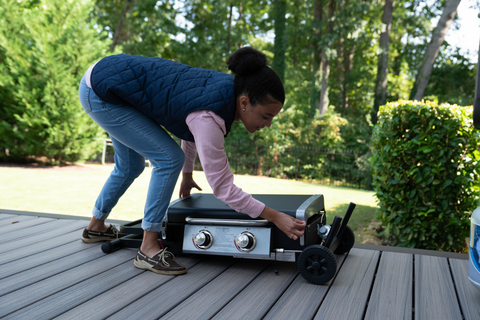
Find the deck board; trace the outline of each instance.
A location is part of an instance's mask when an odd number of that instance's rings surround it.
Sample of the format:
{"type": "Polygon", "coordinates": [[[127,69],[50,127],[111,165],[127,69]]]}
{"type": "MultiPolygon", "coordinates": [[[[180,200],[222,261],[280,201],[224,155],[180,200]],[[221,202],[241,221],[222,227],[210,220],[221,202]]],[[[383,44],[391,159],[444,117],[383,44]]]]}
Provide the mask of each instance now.
{"type": "Polygon", "coordinates": [[[296,263],[279,262],[275,264],[271,261],[188,255],[177,258],[188,267],[188,273],[180,276],[165,276],[138,269],[133,266],[134,249],[123,249],[107,255],[100,250],[100,244],[85,244],[79,238],[88,221],[53,216],[43,217],[37,213],[24,216],[10,213],[0,213],[0,317],[7,319],[124,319],[128,318],[149,319],[390,319],[480,319],[480,292],[468,281],[468,262],[463,255],[449,253],[444,256],[440,253],[423,250],[399,249],[378,246],[354,248],[346,255],[337,256],[337,275],[326,285],[313,285],[306,282],[298,272],[296,263]],[[275,266],[281,271],[278,275],[273,272],[275,266]]]}
{"type": "Polygon", "coordinates": [[[270,262],[258,260],[240,260],[216,278],[199,290],[161,318],[159,319],[188,319],[191,315],[195,314],[198,319],[209,319],[213,316],[240,292],[264,270],[270,262]]]}
{"type": "Polygon", "coordinates": [[[424,320],[433,319],[431,320],[445,319],[454,320],[463,318],[460,310],[449,268],[447,258],[434,257],[419,255],[415,255],[415,269],[414,273],[415,281],[415,301],[414,305],[415,309],[415,319],[424,320]]]}
{"type": "Polygon", "coordinates": [[[231,320],[238,319],[262,319],[264,315],[268,312],[271,307],[285,291],[298,275],[297,265],[293,263],[278,263],[277,267],[280,273],[275,274],[273,262],[265,271],[236,296],[218,313],[212,319],[227,319],[231,320]]]}
{"type": "Polygon", "coordinates": [[[455,284],[456,290],[458,294],[458,298],[463,315],[465,320],[476,320],[480,319],[480,308],[478,307],[480,303],[480,290],[477,290],[471,283],[468,278],[468,261],[464,260],[454,259],[449,259],[451,269],[455,284]]]}
{"type": "Polygon", "coordinates": [[[135,268],[132,263],[135,251],[129,250],[128,260],[118,265],[114,265],[102,272],[97,274],[97,272],[90,273],[89,277],[75,284],[53,294],[42,300],[28,306],[6,317],[6,319],[50,319],[59,315],[105,292],[111,293],[110,290],[135,277],[146,271],[135,268]]]}
{"type": "Polygon", "coordinates": [[[38,226],[40,230],[46,230],[45,232],[22,238],[15,241],[11,241],[4,243],[0,246],[0,253],[1,253],[37,244],[41,242],[50,240],[66,234],[69,232],[79,230],[85,227],[85,221],[79,221],[59,220],[59,223],[61,223],[61,227],[51,230],[43,225],[38,226]]]}
{"type": "Polygon", "coordinates": [[[17,223],[3,224],[1,219],[0,222],[0,236],[4,236],[3,235],[21,230],[25,230],[29,228],[37,227],[38,225],[50,222],[55,221],[55,219],[39,217],[39,218],[25,220],[17,223]]]}
{"type": "MultiPolygon", "coordinates": [[[[334,281],[330,281],[329,284],[320,286],[308,283],[303,277],[297,276],[295,280],[272,307],[263,319],[279,319],[283,317],[287,319],[293,319],[297,318],[302,319],[312,319],[315,313],[318,309],[325,296],[328,291],[329,287],[334,281]]],[[[345,259],[346,255],[336,256],[338,273],[341,268],[345,259]]]]}
{"type": "MultiPolygon", "coordinates": [[[[32,284],[56,275],[67,270],[72,269],[78,266],[104,256],[104,255],[101,251],[99,246],[94,246],[89,249],[74,253],[56,260],[28,269],[28,272],[20,272],[8,277],[2,279],[2,285],[0,288],[0,296],[28,286],[32,284]]],[[[32,258],[28,257],[17,261],[25,265],[31,265],[32,258]]]]}
{"type": "MultiPolygon", "coordinates": [[[[19,239],[25,239],[40,235],[40,236],[46,233],[51,231],[55,232],[58,230],[63,230],[64,227],[72,222],[65,220],[54,220],[47,223],[39,224],[34,227],[26,228],[12,232],[6,232],[0,234],[0,245],[5,242],[14,240],[19,239]]],[[[25,240],[24,243],[28,241],[30,240],[25,240]]],[[[32,220],[27,220],[28,222],[32,220]]]]}
{"type": "MultiPolygon", "coordinates": [[[[46,254],[42,251],[24,256],[20,256],[18,259],[0,264],[0,279],[31,269],[32,270],[31,261],[35,261],[35,267],[50,263],[55,264],[58,260],[88,249],[97,252],[99,256],[103,255],[100,249],[100,244],[87,244],[80,241],[75,241],[71,242],[68,242],[52,249],[46,254]]],[[[78,240],[78,233],[75,233],[76,240],[78,240]]]]}
{"type": "Polygon", "coordinates": [[[120,319],[135,318],[148,320],[151,319],[157,319],[165,314],[203,288],[211,281],[215,279],[221,275],[236,262],[232,259],[209,259],[204,262],[199,263],[189,270],[187,274],[179,276],[164,284],[153,291],[132,303],[126,306],[107,319],[120,319]]]}
{"type": "Polygon", "coordinates": [[[0,226],[3,227],[9,226],[13,224],[19,223],[23,221],[26,221],[30,220],[35,219],[35,217],[29,216],[9,215],[7,217],[7,215],[1,220],[0,221],[0,226]]]}
{"type": "Polygon", "coordinates": [[[372,319],[385,320],[389,319],[408,320],[412,319],[412,299],[413,259],[412,255],[401,253],[384,252],[382,254],[374,285],[365,317],[365,319],[374,320],[372,319]]]}
{"type": "Polygon", "coordinates": [[[1,224],[1,220],[7,219],[12,217],[15,216],[19,216],[17,215],[10,214],[4,213],[0,213],[0,222],[1,224]]]}
{"type": "MultiPolygon", "coordinates": [[[[174,276],[156,274],[152,272],[141,271],[139,274],[125,281],[110,289],[107,295],[97,295],[84,303],[62,314],[54,319],[78,319],[83,318],[92,320],[97,319],[104,319],[126,306],[150,293],[159,287],[175,278],[174,276]],[[111,298],[112,296],[116,297],[113,301],[111,298]]],[[[178,261],[186,266],[191,271],[194,266],[201,261],[198,259],[183,257],[178,257],[178,261]]],[[[159,301],[159,295],[152,294],[159,301]]],[[[73,292],[71,297],[76,298],[75,292],[73,292]]],[[[119,317],[116,319],[122,319],[127,317],[119,317]]],[[[132,268],[132,266],[126,266],[126,268],[132,268]]]]}
{"type": "MultiPolygon", "coordinates": [[[[134,254],[133,250],[122,250],[113,255],[104,255],[97,259],[93,260],[89,263],[65,270],[55,275],[34,283],[30,285],[2,296],[0,304],[0,317],[18,310],[22,315],[29,305],[38,302],[45,305],[44,298],[49,296],[69,287],[110,270],[128,261],[133,259],[134,254]],[[11,301],[5,306],[2,301],[11,301]]],[[[30,316],[37,317],[37,314],[31,314],[30,316]]]]}
{"type": "Polygon", "coordinates": [[[0,261],[0,264],[7,263],[28,256],[45,251],[49,253],[51,249],[62,246],[66,243],[73,242],[79,242],[80,235],[79,230],[75,230],[68,233],[58,236],[53,237],[42,241],[37,242],[33,242],[27,241],[22,246],[18,246],[15,250],[11,250],[0,254],[2,258],[0,261]]]}
{"type": "Polygon", "coordinates": [[[352,249],[337,276],[334,283],[335,285],[330,288],[328,294],[324,300],[314,319],[345,319],[354,320],[363,318],[363,313],[366,308],[366,304],[368,300],[369,294],[379,257],[379,252],[375,251],[363,251],[356,249],[352,249]]]}

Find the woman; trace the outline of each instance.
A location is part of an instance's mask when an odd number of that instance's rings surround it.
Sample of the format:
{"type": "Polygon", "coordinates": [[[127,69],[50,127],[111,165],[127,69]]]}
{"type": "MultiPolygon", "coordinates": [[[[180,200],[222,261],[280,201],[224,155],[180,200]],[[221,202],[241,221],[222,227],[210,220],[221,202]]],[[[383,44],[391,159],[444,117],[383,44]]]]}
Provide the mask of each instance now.
{"type": "Polygon", "coordinates": [[[115,152],[115,167],[105,184],[95,204],[91,221],[83,232],[82,241],[93,242],[113,239],[118,236],[118,230],[112,225],[107,226],[104,222],[119,199],[134,180],[145,169],[145,158],[149,159],[153,167],[142,224],[144,232],[142,244],[134,260],[135,267],[163,274],[186,274],[186,268],[176,261],[173,254],[159,247],[158,238],[162,220],[168,207],[179,173],[183,171],[179,197],[189,196],[192,187],[201,190],[192,178],[193,164],[197,153],[215,196],[237,211],[248,214],[252,218],[261,217],[272,222],[288,236],[294,240],[303,235],[305,223],[266,206],[234,185],[223,145],[224,139],[229,133],[233,121],[241,121],[250,134],[272,124],[272,120],[281,110],[285,97],[283,85],[274,71],[267,66],[265,54],[249,47],[244,47],[233,54],[227,61],[228,67],[236,77],[219,72],[192,67],[165,59],[122,55],[111,56],[104,58],[89,68],[82,80],[79,90],[81,104],[90,117],[110,135],[115,152]],[[162,127],[183,140],[180,148],[162,127]]]}

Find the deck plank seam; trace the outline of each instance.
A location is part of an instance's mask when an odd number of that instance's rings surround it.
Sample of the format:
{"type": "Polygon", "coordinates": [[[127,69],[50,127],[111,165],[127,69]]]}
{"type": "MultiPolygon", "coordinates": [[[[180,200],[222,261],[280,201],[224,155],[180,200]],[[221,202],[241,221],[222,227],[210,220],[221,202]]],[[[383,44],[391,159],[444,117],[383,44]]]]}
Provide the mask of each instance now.
{"type": "MultiPolygon", "coordinates": [[[[122,309],[126,308],[137,301],[144,298],[144,297],[163,286],[177,278],[179,276],[175,276],[153,288],[144,294],[135,299],[131,300],[128,304],[126,304],[120,309],[116,310],[107,316],[102,319],[107,319],[113,316],[117,313],[121,311],[122,309]]],[[[203,259],[200,259],[189,268],[191,268],[203,261],[203,259]]],[[[139,276],[144,273],[141,273],[135,276],[135,277],[139,276]]],[[[87,302],[86,300],[84,303],[87,302]]],[[[144,271],[147,272],[149,271],[144,271]]]]}
{"type": "Polygon", "coordinates": [[[380,262],[382,258],[383,252],[381,251],[379,251],[379,255],[377,260],[375,269],[372,280],[370,286],[369,292],[367,298],[364,308],[363,313],[361,319],[365,319],[365,318],[369,304],[373,290],[374,285],[376,280],[377,275],[380,264],[380,262]]]}
{"type": "Polygon", "coordinates": [[[297,271],[297,275],[294,277],[292,277],[292,279],[288,285],[287,285],[283,291],[278,297],[275,302],[271,304],[271,305],[261,317],[260,319],[264,319],[267,314],[271,311],[278,302],[285,294],[287,291],[292,285],[300,275],[297,271]]]}
{"type": "MultiPolygon", "coordinates": [[[[29,226],[22,228],[22,230],[28,229],[34,227],[40,226],[44,224],[53,222],[55,220],[60,220],[58,219],[53,219],[49,220],[41,221],[39,223],[29,226]]],[[[18,230],[12,230],[14,231],[9,231],[3,234],[7,234],[11,232],[15,232],[18,230]]],[[[10,223],[13,224],[17,224],[15,223],[10,223]]],[[[45,219],[49,219],[51,218],[47,218],[45,219]]],[[[42,218],[41,216],[40,218],[42,218]]]]}
{"type": "Polygon", "coordinates": [[[341,262],[339,266],[337,264],[337,271],[335,275],[331,281],[330,282],[323,296],[323,297],[317,306],[312,314],[312,318],[309,319],[312,320],[316,317],[316,316],[324,301],[328,295],[329,292],[342,268],[344,264],[350,253],[350,251],[348,251],[345,255],[341,262]]]}
{"type": "Polygon", "coordinates": [[[412,319],[415,319],[415,298],[416,300],[415,294],[416,286],[415,281],[416,283],[415,265],[416,261],[415,262],[416,255],[414,254],[412,254],[412,302],[411,300],[412,306],[412,319]]]}
{"type": "Polygon", "coordinates": [[[451,277],[455,292],[455,296],[459,307],[462,318],[463,319],[465,319],[465,317],[461,302],[459,296],[458,290],[457,287],[450,262],[450,260],[451,259],[447,258],[447,263],[450,276],[451,277]]]}
{"type": "MultiPolygon", "coordinates": [[[[43,297],[22,306],[2,316],[2,318],[12,314],[24,308],[39,302],[49,297],[67,289],[80,283],[96,276],[105,273],[110,269],[105,269],[104,271],[100,272],[88,277],[84,278],[81,280],[73,283],[59,290],[50,292],[50,293],[43,296],[43,297]]],[[[18,288],[12,291],[2,295],[0,297],[7,295],[22,289],[27,288],[35,284],[61,274],[72,269],[67,269],[62,271],[31,283],[28,285],[21,288],[18,288]]],[[[128,262],[130,261],[124,261],[124,262],[114,265],[112,268],[128,262]]],[[[93,261],[102,257],[99,257],[89,261],[93,261]]]]}
{"type": "MultiPolygon", "coordinates": [[[[45,249],[45,250],[37,251],[34,253],[43,253],[48,251],[59,247],[66,244],[72,243],[78,241],[78,239],[73,239],[75,240],[64,242],[56,246],[45,249]]],[[[0,266],[1,265],[12,262],[12,260],[8,261],[2,262],[0,262],[0,266]]],[[[14,249],[0,253],[0,255],[5,253],[8,252],[16,250],[17,249],[14,249]]],[[[77,230],[73,231],[71,232],[77,232],[77,230]]],[[[48,241],[50,240],[46,240],[44,241],[48,241]]]]}
{"type": "MultiPolygon", "coordinates": [[[[2,280],[19,274],[20,273],[27,271],[28,270],[21,270],[17,272],[3,277],[0,277],[0,280],[2,280]]],[[[76,251],[73,251],[69,254],[63,256],[63,257],[67,257],[92,248],[87,248],[76,251]]],[[[50,260],[40,264],[36,265],[35,268],[40,267],[46,264],[51,263],[54,261],[59,260],[58,258],[54,260],[50,260]]],[[[91,260],[87,260],[86,262],[76,265],[79,266],[88,263],[97,259],[101,257],[98,257],[91,260]]],[[[7,264],[16,261],[11,261],[6,263],[4,264],[7,264]]],[[[38,280],[37,282],[47,278],[49,277],[38,280]]],[[[45,251],[41,251],[43,252],[38,252],[40,253],[45,252],[45,251]]],[[[96,248],[100,250],[100,247],[96,248]]],[[[72,242],[68,242],[67,244],[71,243],[72,242]]],[[[65,270],[61,272],[68,271],[66,270],[65,270]]],[[[51,249],[47,249],[49,250],[45,250],[48,251],[51,249]]],[[[57,248],[59,247],[55,247],[53,248],[57,248]]],[[[52,275],[53,276],[57,274],[52,275]]]]}
{"type": "MultiPolygon", "coordinates": [[[[243,259],[235,258],[233,258],[231,264],[221,272],[219,273],[213,278],[208,282],[203,285],[203,287],[207,286],[212,282],[219,278],[225,273],[227,272],[233,267],[240,263],[243,259]]],[[[159,320],[165,317],[180,305],[182,304],[193,296],[199,291],[195,292],[191,291],[193,292],[187,296],[186,296],[178,303],[174,305],[172,303],[172,307],[167,310],[168,309],[163,310],[165,311],[162,315],[155,319],[159,320]]],[[[246,286],[244,286],[239,292],[243,291],[244,290],[246,286]]],[[[223,309],[226,305],[226,304],[220,308],[218,309],[223,309]]]]}
{"type": "Polygon", "coordinates": [[[232,295],[232,296],[229,300],[224,303],[224,305],[218,308],[217,312],[212,315],[209,319],[211,319],[213,318],[227,306],[233,299],[240,294],[251,284],[262,274],[263,274],[270,265],[272,265],[272,262],[268,263],[267,263],[265,267],[259,272],[258,272],[256,276],[252,277],[251,281],[250,281],[241,288],[236,294],[237,295],[232,295]]]}
{"type": "MultiPolygon", "coordinates": [[[[69,234],[69,233],[78,232],[78,231],[83,229],[83,227],[79,227],[81,228],[76,229],[55,235],[54,237],[60,237],[69,234]]],[[[5,251],[0,252],[0,254],[4,254],[9,252],[17,250],[19,248],[13,248],[5,251]]],[[[38,236],[39,234],[35,234],[30,237],[23,238],[20,240],[22,240],[38,236]]],[[[39,243],[46,241],[50,241],[52,239],[43,239],[45,240],[41,240],[39,243]]],[[[11,242],[16,242],[19,240],[17,239],[18,240],[14,240],[11,242]]],[[[68,241],[71,242],[76,241],[78,240],[74,240],[72,241],[68,241]]],[[[52,249],[50,248],[43,251],[49,250],[52,249]]],[[[61,244],[57,246],[56,247],[63,245],[61,244]]],[[[64,242],[63,244],[66,243],[68,242],[64,242]]],[[[0,263],[0,264],[4,264],[2,263],[0,263]]],[[[39,252],[41,252],[40,250],[39,252]]]]}
{"type": "MultiPolygon", "coordinates": [[[[86,303],[91,300],[96,298],[96,297],[104,294],[110,290],[112,289],[110,288],[103,291],[76,305],[75,305],[68,309],[56,315],[54,318],[57,318],[73,309],[74,309],[85,303],[86,303]]],[[[128,281],[143,274],[149,271],[145,270],[139,273],[128,278],[124,279],[124,282],[128,281]]],[[[91,277],[83,280],[71,286],[67,287],[56,293],[56,294],[68,289],[73,286],[85,281],[91,278],[91,277]]],[[[125,261],[123,264],[131,263],[131,261],[125,261]]],[[[173,278],[172,279],[167,281],[167,282],[172,280],[173,278]]],[[[100,272],[98,275],[101,274],[100,272]]],[[[118,265],[119,266],[122,264],[118,265]]]]}

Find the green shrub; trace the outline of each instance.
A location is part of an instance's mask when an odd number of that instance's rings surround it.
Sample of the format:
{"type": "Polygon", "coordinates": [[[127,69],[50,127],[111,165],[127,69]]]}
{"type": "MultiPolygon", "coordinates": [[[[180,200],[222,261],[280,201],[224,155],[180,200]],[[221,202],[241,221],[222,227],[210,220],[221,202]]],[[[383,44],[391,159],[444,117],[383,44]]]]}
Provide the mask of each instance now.
{"type": "Polygon", "coordinates": [[[107,50],[110,40],[104,40],[93,27],[85,25],[93,5],[91,0],[80,1],[46,0],[35,2],[0,0],[0,19],[6,23],[0,24],[0,100],[4,103],[0,103],[0,161],[11,162],[22,162],[42,158],[47,162],[58,163],[85,159],[100,148],[99,141],[94,139],[105,136],[103,130],[91,120],[81,107],[78,96],[78,87],[83,74],[93,62],[108,54],[107,50]]]}
{"type": "Polygon", "coordinates": [[[453,105],[439,105],[431,102],[399,101],[395,103],[389,103],[380,109],[378,124],[374,127],[373,140],[373,154],[371,160],[373,171],[373,184],[379,204],[380,217],[386,227],[384,236],[393,240],[392,245],[447,251],[463,251],[469,228],[469,214],[477,207],[478,197],[478,174],[480,154],[478,150],[480,135],[472,126],[472,108],[453,105]]]}

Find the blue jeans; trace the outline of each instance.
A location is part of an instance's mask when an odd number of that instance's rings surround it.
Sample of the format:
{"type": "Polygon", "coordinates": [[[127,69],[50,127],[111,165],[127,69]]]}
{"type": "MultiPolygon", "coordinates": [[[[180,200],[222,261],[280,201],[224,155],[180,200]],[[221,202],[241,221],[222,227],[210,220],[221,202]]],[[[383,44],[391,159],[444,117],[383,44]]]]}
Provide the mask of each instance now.
{"type": "Polygon", "coordinates": [[[145,167],[145,158],[149,159],[153,167],[148,191],[142,224],[144,230],[156,232],[161,231],[161,223],[169,204],[172,194],[185,159],[185,155],[179,146],[160,125],[130,105],[124,104],[112,104],[104,101],[94,93],[95,92],[86,85],[85,76],[81,81],[79,89],[79,96],[82,106],[91,118],[110,135],[115,152],[115,166],[99,195],[92,212],[94,217],[98,219],[106,219],[120,198],[132,183],[143,171],[145,167]]]}

